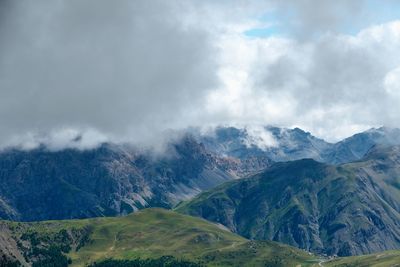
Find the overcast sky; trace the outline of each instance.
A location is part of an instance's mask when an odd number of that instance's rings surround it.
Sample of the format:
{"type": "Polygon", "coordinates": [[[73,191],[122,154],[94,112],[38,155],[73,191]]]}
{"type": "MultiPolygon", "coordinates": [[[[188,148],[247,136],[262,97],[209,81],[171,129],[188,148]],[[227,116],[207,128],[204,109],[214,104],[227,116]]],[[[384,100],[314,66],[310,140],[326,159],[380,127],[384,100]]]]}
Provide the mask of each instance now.
{"type": "Polygon", "coordinates": [[[176,0],[50,0],[28,1],[0,0],[0,146],[21,145],[29,149],[42,141],[55,148],[69,147],[79,133],[82,138],[71,146],[92,147],[102,141],[125,141],[147,144],[160,143],[165,137],[165,131],[171,129],[183,129],[190,126],[208,127],[218,125],[273,125],[285,127],[300,127],[330,141],[335,141],[359,131],[378,126],[400,127],[400,4],[394,0],[254,0],[250,1],[176,0]]]}

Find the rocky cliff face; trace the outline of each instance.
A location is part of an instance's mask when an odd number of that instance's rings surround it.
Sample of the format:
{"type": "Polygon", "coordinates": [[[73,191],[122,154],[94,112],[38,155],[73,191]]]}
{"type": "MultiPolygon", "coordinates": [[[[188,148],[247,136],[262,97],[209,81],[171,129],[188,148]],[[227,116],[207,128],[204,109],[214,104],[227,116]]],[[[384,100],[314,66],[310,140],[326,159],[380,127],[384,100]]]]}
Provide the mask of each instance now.
{"type": "Polygon", "coordinates": [[[135,210],[150,206],[171,207],[180,201],[194,196],[203,190],[209,189],[224,182],[266,167],[271,161],[243,160],[227,157],[220,157],[206,150],[204,146],[188,136],[175,144],[171,144],[165,154],[161,156],[156,156],[145,152],[140,153],[130,147],[105,144],[96,149],[81,151],[71,149],[53,152],[47,150],[43,148],[30,151],[10,150],[0,154],[0,218],[23,221],[56,219],[79,218],[99,216],[111,216],[129,213],[135,210]]]}
{"type": "Polygon", "coordinates": [[[309,159],[276,164],[266,171],[250,178],[231,182],[220,186],[213,190],[203,193],[188,203],[179,207],[179,211],[224,224],[232,230],[248,238],[274,240],[316,252],[342,256],[355,255],[400,248],[400,147],[384,148],[374,147],[363,161],[337,166],[323,164],[309,159]]]}

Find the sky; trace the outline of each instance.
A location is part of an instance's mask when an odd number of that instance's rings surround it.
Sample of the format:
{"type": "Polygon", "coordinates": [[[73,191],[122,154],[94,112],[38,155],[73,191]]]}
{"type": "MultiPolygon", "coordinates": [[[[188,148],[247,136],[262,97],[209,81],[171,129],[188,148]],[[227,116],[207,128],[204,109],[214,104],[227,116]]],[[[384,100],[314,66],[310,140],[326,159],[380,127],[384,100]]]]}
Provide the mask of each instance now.
{"type": "Polygon", "coordinates": [[[400,2],[395,0],[222,0],[218,1],[174,0],[121,0],[117,1],[99,0],[0,0],[0,147],[17,146],[28,149],[43,143],[54,150],[67,147],[92,148],[103,142],[127,142],[152,146],[165,142],[169,132],[194,127],[208,129],[218,125],[249,126],[273,125],[283,127],[299,127],[329,141],[333,142],[369,128],[383,126],[400,128],[400,2]]]}

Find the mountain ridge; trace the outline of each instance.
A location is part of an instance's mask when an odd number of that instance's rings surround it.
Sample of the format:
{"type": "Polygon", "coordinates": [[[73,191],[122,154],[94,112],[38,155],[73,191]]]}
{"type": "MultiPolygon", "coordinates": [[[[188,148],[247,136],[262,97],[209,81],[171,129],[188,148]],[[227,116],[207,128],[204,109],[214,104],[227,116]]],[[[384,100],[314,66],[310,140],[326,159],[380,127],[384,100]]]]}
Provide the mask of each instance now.
{"type": "Polygon", "coordinates": [[[0,152],[0,218],[16,220],[35,220],[81,218],[103,216],[116,216],[126,214],[147,207],[161,207],[170,208],[182,201],[188,200],[201,192],[212,188],[222,183],[256,173],[269,167],[273,162],[306,158],[313,158],[322,162],[340,163],[346,160],[356,161],[360,159],[347,151],[360,150],[361,146],[364,154],[375,145],[383,144],[390,145],[399,141],[396,134],[399,130],[387,128],[372,129],[353,138],[349,138],[336,144],[330,144],[300,129],[283,129],[275,127],[268,127],[264,129],[279,141],[273,146],[260,148],[256,143],[262,141],[271,142],[270,137],[258,129],[255,133],[245,129],[219,127],[214,134],[202,134],[198,131],[192,130],[168,145],[164,154],[156,155],[152,152],[139,150],[132,146],[106,143],[97,148],[84,150],[68,149],[53,151],[48,149],[43,145],[37,149],[29,150],[8,149],[0,152]],[[342,152],[328,153],[333,148],[350,146],[342,152]],[[368,140],[365,145],[358,140],[368,140]]]}
{"type": "Polygon", "coordinates": [[[202,135],[197,133],[197,139],[205,145],[210,150],[218,154],[222,154],[239,157],[243,155],[254,154],[268,158],[275,162],[298,160],[304,158],[312,158],[318,161],[334,164],[338,164],[355,161],[360,159],[367,153],[369,149],[375,145],[400,145],[400,129],[387,127],[373,128],[349,137],[335,143],[331,143],[314,136],[310,133],[299,128],[289,129],[270,126],[266,126],[257,130],[259,134],[263,132],[270,135],[276,143],[270,141],[265,147],[258,147],[256,142],[252,142],[251,131],[245,128],[241,129],[232,127],[217,127],[213,133],[202,135]]]}
{"type": "Polygon", "coordinates": [[[192,200],[177,207],[178,211],[224,224],[233,231],[251,239],[274,240],[319,253],[343,256],[356,255],[400,248],[400,189],[399,185],[400,169],[400,147],[375,148],[392,160],[372,157],[373,153],[363,161],[334,166],[308,159],[274,164],[267,170],[252,177],[227,183],[201,194],[192,200]]]}

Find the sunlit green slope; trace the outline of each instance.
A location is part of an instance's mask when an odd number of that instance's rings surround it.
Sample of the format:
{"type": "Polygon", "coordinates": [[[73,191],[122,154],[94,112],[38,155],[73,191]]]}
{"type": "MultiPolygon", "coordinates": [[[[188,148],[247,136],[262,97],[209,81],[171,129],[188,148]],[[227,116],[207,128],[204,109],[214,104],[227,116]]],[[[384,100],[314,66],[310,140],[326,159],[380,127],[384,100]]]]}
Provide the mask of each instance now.
{"type": "Polygon", "coordinates": [[[316,261],[314,257],[300,250],[274,242],[250,241],[205,220],[161,209],[148,209],[123,217],[62,221],[55,221],[32,223],[16,223],[4,222],[9,228],[10,235],[18,242],[25,243],[25,249],[20,249],[20,254],[31,255],[31,261],[44,256],[32,255],[38,252],[33,247],[43,248],[45,257],[55,252],[48,252],[50,247],[61,249],[69,259],[72,266],[83,266],[110,258],[117,259],[156,258],[167,255],[172,256],[179,260],[185,260],[207,266],[312,266],[316,261]]]}

